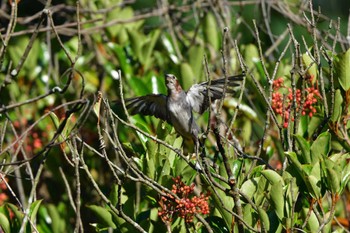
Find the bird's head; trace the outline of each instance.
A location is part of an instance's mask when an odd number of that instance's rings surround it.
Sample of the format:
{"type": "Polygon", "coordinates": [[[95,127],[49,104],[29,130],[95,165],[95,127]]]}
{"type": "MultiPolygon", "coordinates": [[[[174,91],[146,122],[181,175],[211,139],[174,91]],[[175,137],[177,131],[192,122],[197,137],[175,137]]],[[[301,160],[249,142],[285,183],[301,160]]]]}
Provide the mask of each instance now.
{"type": "Polygon", "coordinates": [[[177,79],[174,75],[170,74],[167,74],[165,75],[167,90],[168,88],[168,92],[173,93],[182,91],[182,89],[177,79]]]}

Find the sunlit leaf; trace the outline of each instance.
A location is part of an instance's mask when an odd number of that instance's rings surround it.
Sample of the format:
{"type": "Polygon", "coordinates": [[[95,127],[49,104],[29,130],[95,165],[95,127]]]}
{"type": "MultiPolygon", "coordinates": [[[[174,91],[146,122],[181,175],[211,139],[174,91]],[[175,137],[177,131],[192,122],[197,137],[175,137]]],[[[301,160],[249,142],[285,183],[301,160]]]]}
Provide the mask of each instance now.
{"type": "Polygon", "coordinates": [[[0,225],[1,229],[5,232],[3,233],[11,233],[10,221],[9,220],[5,214],[1,213],[0,214],[0,225]]]}
{"type": "Polygon", "coordinates": [[[279,184],[284,185],[284,182],[281,176],[281,175],[276,172],[272,170],[265,170],[260,173],[272,184],[270,185],[273,185],[277,183],[281,183],[279,184]]]}
{"type": "Polygon", "coordinates": [[[33,223],[35,221],[37,216],[36,216],[39,209],[40,205],[42,201],[43,200],[37,200],[33,202],[30,207],[30,218],[33,223]]]}
{"type": "Polygon", "coordinates": [[[301,156],[303,160],[303,163],[311,163],[310,150],[310,146],[309,142],[306,141],[306,139],[298,135],[296,135],[295,138],[298,145],[301,150],[301,156]]]}
{"type": "Polygon", "coordinates": [[[86,207],[90,210],[91,210],[95,217],[94,219],[94,223],[97,223],[103,227],[110,227],[114,229],[116,229],[116,226],[114,222],[113,223],[112,215],[108,209],[95,205],[89,205],[86,207]]]}
{"type": "Polygon", "coordinates": [[[280,220],[282,220],[284,217],[284,200],[283,191],[283,187],[281,182],[277,182],[272,185],[270,194],[269,194],[272,204],[277,215],[280,220]]]}
{"type": "Polygon", "coordinates": [[[349,90],[350,86],[350,49],[348,49],[345,53],[339,54],[335,60],[335,63],[336,71],[339,75],[339,82],[341,86],[345,91],[349,90]]]}
{"type": "Polygon", "coordinates": [[[312,164],[316,163],[317,161],[323,157],[329,156],[328,155],[328,154],[331,148],[331,135],[329,132],[325,132],[321,134],[320,134],[311,146],[311,158],[312,164]]]}
{"type": "Polygon", "coordinates": [[[342,114],[342,110],[343,96],[341,92],[341,90],[337,89],[335,92],[334,103],[334,107],[332,112],[331,119],[332,122],[336,122],[339,121],[342,114]]]}
{"type": "Polygon", "coordinates": [[[213,47],[215,51],[219,51],[218,50],[220,46],[219,34],[217,25],[215,17],[211,12],[209,12],[205,15],[204,20],[203,29],[204,33],[204,37],[207,42],[213,47]]]}
{"type": "Polygon", "coordinates": [[[307,73],[312,77],[313,77],[312,81],[316,80],[317,74],[317,66],[314,61],[307,52],[302,55],[302,59],[306,68],[308,68],[307,73]]]}
{"type": "Polygon", "coordinates": [[[195,77],[192,69],[190,65],[189,64],[184,62],[184,63],[181,64],[181,75],[182,87],[186,90],[187,90],[193,85],[194,81],[194,77],[195,77]]]}

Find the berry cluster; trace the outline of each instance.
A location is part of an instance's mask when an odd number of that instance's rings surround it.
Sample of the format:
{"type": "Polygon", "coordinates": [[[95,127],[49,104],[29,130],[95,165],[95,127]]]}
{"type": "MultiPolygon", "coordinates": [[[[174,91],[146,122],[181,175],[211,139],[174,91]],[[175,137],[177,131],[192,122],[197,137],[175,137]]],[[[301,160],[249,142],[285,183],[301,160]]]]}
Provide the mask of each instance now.
{"type": "MultiPolygon", "coordinates": [[[[48,135],[47,132],[50,132],[51,128],[51,125],[47,125],[45,130],[42,130],[38,128],[33,128],[24,139],[23,148],[27,153],[34,152],[34,153],[39,150],[43,147],[43,143],[48,140],[47,139],[48,135]]],[[[25,117],[20,119],[13,122],[14,128],[20,133],[22,133],[24,129],[25,129],[32,126],[25,117]]],[[[19,144],[15,144],[16,151],[19,145],[19,144]]],[[[21,150],[19,153],[21,154],[21,150]]]]}
{"type": "MultiPolygon", "coordinates": [[[[7,186],[5,182],[5,181],[2,180],[2,179],[1,177],[0,180],[0,205],[3,205],[5,201],[7,201],[9,198],[7,194],[4,192],[7,190],[7,186]]],[[[6,179],[6,181],[6,183],[8,179],[6,178],[2,178],[5,179],[6,179]]]]}
{"type": "Polygon", "coordinates": [[[206,215],[210,213],[209,208],[208,201],[210,193],[202,194],[198,196],[193,195],[195,185],[187,186],[182,182],[180,177],[175,177],[177,178],[173,178],[174,183],[172,187],[172,192],[178,196],[176,199],[172,194],[167,194],[166,196],[162,196],[159,204],[161,208],[158,213],[163,222],[168,223],[172,222],[174,213],[176,214],[187,222],[192,222],[195,214],[197,213],[206,215]]]}
{"type": "MultiPolygon", "coordinates": [[[[287,88],[284,84],[284,79],[281,77],[273,81],[273,87],[274,91],[272,95],[272,107],[276,114],[281,115],[283,120],[283,127],[286,128],[288,127],[289,116],[293,100],[293,93],[291,88],[287,88]],[[287,89],[288,93],[285,97],[282,93],[287,89]]],[[[295,97],[296,101],[296,111],[298,112],[301,106],[301,111],[302,115],[307,115],[311,118],[315,112],[316,114],[316,109],[314,106],[318,101],[321,97],[320,93],[315,86],[305,88],[305,97],[303,97],[301,89],[296,89],[295,97]]],[[[311,76],[306,79],[307,83],[311,85],[313,77],[311,76]]],[[[291,120],[294,121],[293,117],[291,120]]]]}

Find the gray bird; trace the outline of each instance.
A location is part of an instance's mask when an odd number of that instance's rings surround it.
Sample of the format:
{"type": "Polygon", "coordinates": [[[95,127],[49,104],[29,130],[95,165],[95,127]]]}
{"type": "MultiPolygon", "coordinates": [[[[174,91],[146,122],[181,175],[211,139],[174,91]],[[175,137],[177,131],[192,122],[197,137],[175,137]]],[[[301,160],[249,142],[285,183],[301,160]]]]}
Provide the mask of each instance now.
{"type": "MultiPolygon", "coordinates": [[[[129,109],[131,115],[139,114],[146,115],[151,115],[166,121],[174,127],[177,133],[185,139],[191,139],[195,142],[197,142],[200,130],[194,119],[193,111],[197,112],[201,115],[207,109],[211,101],[223,98],[223,95],[225,83],[225,78],[214,80],[211,81],[209,86],[207,81],[199,84],[194,84],[188,91],[184,91],[175,76],[171,74],[166,74],[165,77],[168,94],[152,94],[144,96],[127,99],[125,101],[127,109],[129,109]]],[[[229,94],[234,92],[233,87],[239,86],[242,80],[244,75],[228,76],[226,93],[229,94]]]]}

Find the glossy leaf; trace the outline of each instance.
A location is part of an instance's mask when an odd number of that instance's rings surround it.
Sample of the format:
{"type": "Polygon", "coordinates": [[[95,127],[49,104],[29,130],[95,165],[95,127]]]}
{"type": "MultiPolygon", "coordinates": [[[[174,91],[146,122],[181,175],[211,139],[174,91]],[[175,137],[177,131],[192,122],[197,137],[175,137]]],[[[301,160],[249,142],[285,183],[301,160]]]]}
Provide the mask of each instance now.
{"type": "Polygon", "coordinates": [[[92,211],[92,212],[96,218],[93,220],[95,220],[94,223],[98,223],[101,227],[110,227],[114,229],[116,229],[116,226],[112,219],[112,214],[105,208],[95,205],[90,205],[86,207],[92,211]]]}
{"type": "Polygon", "coordinates": [[[302,59],[306,68],[310,67],[309,68],[307,71],[307,72],[310,76],[314,77],[313,81],[316,80],[317,74],[317,66],[313,59],[312,59],[308,53],[304,53],[302,56],[302,59]]]}
{"type": "Polygon", "coordinates": [[[269,232],[270,226],[270,222],[268,216],[266,212],[263,208],[259,207],[258,206],[258,211],[259,217],[263,225],[265,230],[268,232],[269,232]]]}
{"type": "Polygon", "coordinates": [[[14,216],[17,220],[21,222],[23,220],[24,214],[19,208],[19,207],[11,203],[6,203],[6,207],[10,209],[14,214],[14,216]]]}
{"type": "Polygon", "coordinates": [[[330,190],[333,194],[337,194],[340,190],[340,184],[339,175],[338,171],[333,170],[335,169],[329,168],[327,166],[326,170],[327,168],[326,172],[328,181],[331,190],[330,190]]]}
{"type": "MultiPolygon", "coordinates": [[[[303,230],[308,230],[308,232],[317,232],[320,224],[318,221],[316,216],[314,212],[312,210],[306,225],[306,229],[303,230]]],[[[303,218],[304,220],[309,213],[309,208],[303,208],[301,212],[303,218]]]]}
{"type": "Polygon", "coordinates": [[[37,216],[36,216],[39,209],[40,205],[42,201],[43,200],[38,200],[34,202],[33,202],[30,207],[30,218],[33,223],[35,221],[37,216]]]}
{"type": "Polygon", "coordinates": [[[151,54],[153,53],[154,47],[158,39],[160,34],[160,30],[155,30],[147,36],[149,38],[147,42],[143,44],[141,51],[140,63],[144,64],[144,69],[147,70],[149,69],[152,64],[152,59],[151,54]]]}
{"type": "Polygon", "coordinates": [[[193,71],[191,67],[188,63],[182,63],[180,68],[181,74],[181,76],[182,86],[184,90],[188,90],[194,83],[194,76],[195,78],[193,71]]]}
{"type": "Polygon", "coordinates": [[[204,18],[204,23],[203,27],[204,35],[205,40],[213,47],[215,51],[218,51],[220,44],[217,24],[216,25],[216,20],[213,14],[209,12],[209,13],[206,14],[204,18]]]}
{"type": "Polygon", "coordinates": [[[283,187],[281,182],[277,182],[272,185],[271,190],[269,195],[271,200],[271,204],[272,204],[277,215],[280,220],[282,220],[284,217],[284,200],[283,187]]]}
{"type": "Polygon", "coordinates": [[[341,91],[342,90],[337,89],[335,92],[334,103],[334,107],[332,112],[331,119],[332,122],[336,122],[339,121],[342,114],[342,109],[343,97],[341,91]]]}
{"type": "Polygon", "coordinates": [[[204,54],[204,50],[203,46],[192,46],[188,52],[189,54],[189,62],[191,67],[193,71],[194,77],[197,83],[198,82],[200,81],[199,79],[201,76],[203,71],[202,66],[203,68],[204,54]]]}
{"type": "Polygon", "coordinates": [[[7,216],[5,214],[1,213],[0,214],[0,225],[1,229],[5,232],[3,233],[11,233],[11,229],[9,220],[7,216]]]}
{"type": "Polygon", "coordinates": [[[66,228],[65,223],[62,218],[61,218],[58,210],[57,207],[51,204],[50,203],[47,207],[49,215],[51,219],[51,228],[53,233],[64,233],[66,228]]]}
{"type": "Polygon", "coordinates": [[[301,156],[303,160],[302,162],[311,164],[310,149],[310,145],[308,141],[304,138],[298,135],[296,135],[295,138],[301,151],[301,156]]]}
{"type": "Polygon", "coordinates": [[[311,156],[312,164],[316,163],[318,160],[324,157],[327,157],[329,152],[331,148],[331,135],[329,132],[325,132],[321,134],[320,134],[311,146],[311,156]]]}
{"type": "Polygon", "coordinates": [[[133,51],[137,58],[140,60],[142,59],[142,46],[145,40],[145,36],[140,33],[134,30],[128,30],[129,37],[130,39],[130,43],[133,51]]]}
{"type": "Polygon", "coordinates": [[[339,54],[335,60],[335,64],[336,70],[339,75],[339,82],[344,91],[348,91],[350,87],[350,49],[348,49],[345,53],[341,54],[339,54]]]}
{"type": "Polygon", "coordinates": [[[253,196],[257,190],[257,185],[260,178],[261,177],[257,177],[247,180],[242,184],[241,189],[242,192],[251,199],[253,198],[253,196]]]}
{"type": "MultiPolygon", "coordinates": [[[[106,45],[111,48],[113,52],[116,56],[118,60],[121,71],[122,71],[122,75],[126,77],[127,80],[131,77],[133,76],[133,70],[131,65],[130,64],[130,59],[128,58],[126,53],[124,49],[120,46],[114,43],[109,43],[106,45]]],[[[115,66],[114,68],[116,68],[115,66]]]]}
{"type": "Polygon", "coordinates": [[[239,175],[240,175],[240,173],[243,161],[242,159],[237,159],[232,163],[232,167],[231,169],[233,178],[232,176],[232,179],[237,180],[239,175]]]}
{"type": "MultiPolygon", "coordinates": [[[[221,233],[228,233],[230,232],[228,227],[227,226],[225,222],[222,218],[215,216],[209,216],[211,217],[207,217],[206,220],[214,231],[214,232],[221,233]]],[[[203,232],[207,232],[207,231],[205,227],[203,227],[203,232]]]]}
{"type": "Polygon", "coordinates": [[[175,51],[174,45],[173,44],[171,40],[170,41],[170,36],[162,34],[164,35],[161,36],[161,40],[164,47],[167,50],[169,57],[174,64],[179,64],[180,62],[180,60],[175,51]]]}
{"type": "Polygon", "coordinates": [[[350,163],[348,163],[342,171],[341,181],[340,185],[340,189],[339,194],[341,194],[345,188],[348,183],[349,183],[350,177],[350,163]]]}
{"type": "Polygon", "coordinates": [[[284,182],[281,176],[276,172],[272,170],[265,170],[260,173],[272,184],[270,185],[273,185],[277,183],[281,183],[279,184],[284,185],[284,182]]]}
{"type": "Polygon", "coordinates": [[[306,179],[306,184],[308,188],[308,190],[311,196],[316,199],[320,199],[321,197],[321,193],[320,180],[316,178],[317,177],[310,175],[312,176],[308,176],[304,178],[306,179]]]}

